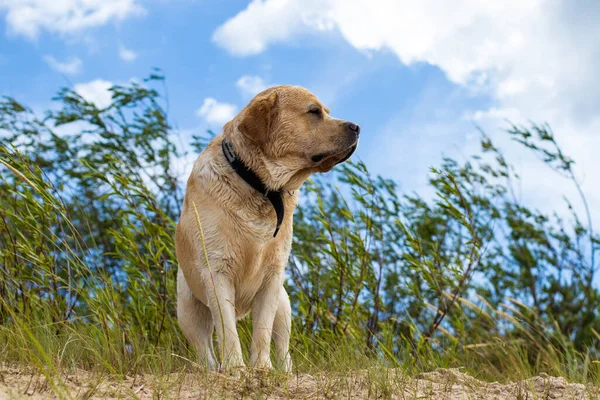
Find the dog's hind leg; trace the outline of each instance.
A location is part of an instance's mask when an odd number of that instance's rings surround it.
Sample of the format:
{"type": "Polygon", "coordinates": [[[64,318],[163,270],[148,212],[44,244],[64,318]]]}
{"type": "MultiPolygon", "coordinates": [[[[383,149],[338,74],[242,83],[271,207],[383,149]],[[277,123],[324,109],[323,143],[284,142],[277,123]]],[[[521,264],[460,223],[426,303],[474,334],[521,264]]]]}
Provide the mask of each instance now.
{"type": "Polygon", "coordinates": [[[198,357],[199,364],[211,370],[216,370],[218,365],[215,359],[213,348],[212,338],[214,329],[214,323],[210,309],[193,295],[180,268],[177,278],[177,314],[179,325],[188,341],[196,348],[198,357]]]}
{"type": "Polygon", "coordinates": [[[289,351],[289,345],[291,329],[291,308],[288,294],[282,285],[281,289],[278,306],[275,317],[273,327],[273,336],[278,366],[288,373],[291,373],[292,367],[292,363],[289,351]]]}

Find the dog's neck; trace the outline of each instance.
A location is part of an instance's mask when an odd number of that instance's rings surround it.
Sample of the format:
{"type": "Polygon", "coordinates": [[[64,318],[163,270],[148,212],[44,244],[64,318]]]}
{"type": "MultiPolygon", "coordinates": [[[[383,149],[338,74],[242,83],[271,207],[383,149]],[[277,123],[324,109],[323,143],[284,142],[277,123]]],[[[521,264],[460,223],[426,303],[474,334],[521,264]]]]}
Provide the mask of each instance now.
{"type": "Polygon", "coordinates": [[[314,171],[310,169],[293,170],[274,161],[268,160],[256,144],[246,137],[230,122],[225,127],[223,136],[231,145],[237,155],[242,162],[259,177],[267,189],[274,191],[294,192],[298,190],[302,185],[314,171]]]}
{"type": "Polygon", "coordinates": [[[268,188],[258,175],[242,161],[235,151],[232,145],[227,138],[223,138],[221,144],[222,150],[226,160],[237,174],[241,178],[257,192],[269,200],[276,213],[277,221],[273,236],[276,237],[282,224],[285,214],[285,210],[282,190],[272,190],[268,188]]]}

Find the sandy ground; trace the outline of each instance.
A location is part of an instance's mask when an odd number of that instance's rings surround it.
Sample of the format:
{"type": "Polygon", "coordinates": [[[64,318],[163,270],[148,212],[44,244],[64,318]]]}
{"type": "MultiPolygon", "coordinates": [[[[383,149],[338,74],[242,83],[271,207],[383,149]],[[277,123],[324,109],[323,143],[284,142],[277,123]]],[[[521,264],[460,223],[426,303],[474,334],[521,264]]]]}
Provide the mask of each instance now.
{"type": "Polygon", "coordinates": [[[51,382],[42,375],[11,368],[2,368],[0,372],[0,399],[46,399],[69,398],[77,399],[160,398],[188,399],[223,398],[229,399],[252,398],[284,399],[289,398],[297,399],[346,398],[359,399],[366,398],[470,400],[513,400],[567,400],[600,399],[600,391],[594,387],[570,383],[563,379],[543,374],[527,380],[505,384],[482,382],[455,369],[438,370],[411,378],[402,375],[395,370],[360,371],[344,376],[323,375],[318,377],[303,374],[286,378],[263,373],[244,373],[238,378],[216,374],[185,373],[159,377],[144,375],[116,380],[82,371],[62,377],[62,383],[51,382]]]}

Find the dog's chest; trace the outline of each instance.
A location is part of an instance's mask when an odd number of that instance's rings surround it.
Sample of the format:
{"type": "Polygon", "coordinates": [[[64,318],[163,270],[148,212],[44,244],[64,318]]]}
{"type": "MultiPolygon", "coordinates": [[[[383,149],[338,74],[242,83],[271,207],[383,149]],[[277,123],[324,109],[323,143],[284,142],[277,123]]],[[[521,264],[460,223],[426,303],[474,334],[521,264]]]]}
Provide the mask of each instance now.
{"type": "Polygon", "coordinates": [[[283,272],[289,253],[286,255],[281,243],[274,240],[272,240],[264,244],[250,243],[249,241],[243,250],[244,256],[240,258],[236,270],[235,288],[236,298],[235,302],[239,318],[251,311],[252,302],[265,283],[279,276],[283,272]]]}
{"type": "Polygon", "coordinates": [[[291,215],[286,218],[278,234],[274,237],[276,222],[275,213],[272,208],[263,208],[259,210],[246,207],[237,211],[241,237],[237,243],[242,256],[238,258],[236,286],[236,306],[244,313],[250,311],[252,300],[266,281],[282,274],[288,260],[291,247],[291,215]]]}
{"type": "Polygon", "coordinates": [[[244,257],[240,257],[241,265],[238,266],[242,278],[260,281],[264,276],[268,277],[273,271],[279,271],[284,268],[288,258],[291,247],[291,241],[285,231],[280,233],[274,238],[273,236],[274,226],[263,226],[259,225],[248,229],[248,233],[240,244],[240,249],[244,257]]]}
{"type": "Polygon", "coordinates": [[[256,270],[260,270],[262,266],[276,266],[279,268],[283,268],[287,262],[291,248],[292,224],[293,223],[291,214],[286,216],[276,236],[274,236],[277,224],[277,220],[276,215],[269,203],[267,206],[252,208],[242,208],[237,211],[239,225],[241,234],[243,238],[239,243],[244,250],[248,274],[254,275],[256,270]]]}
{"type": "Polygon", "coordinates": [[[257,245],[265,245],[273,239],[273,235],[276,227],[276,219],[268,213],[261,213],[259,214],[255,212],[250,213],[245,210],[238,210],[236,213],[242,222],[245,233],[250,236],[257,245]]]}

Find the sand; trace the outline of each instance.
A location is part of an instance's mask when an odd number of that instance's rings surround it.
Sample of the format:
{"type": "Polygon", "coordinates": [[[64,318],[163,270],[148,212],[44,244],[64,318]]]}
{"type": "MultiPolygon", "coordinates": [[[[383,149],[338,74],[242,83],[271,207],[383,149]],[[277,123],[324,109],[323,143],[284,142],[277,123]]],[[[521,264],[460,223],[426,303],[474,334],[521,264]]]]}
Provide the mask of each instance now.
{"type": "Polygon", "coordinates": [[[544,374],[525,380],[501,384],[481,381],[456,369],[442,369],[412,377],[405,376],[398,370],[389,369],[355,371],[348,375],[334,374],[321,374],[316,376],[305,374],[294,375],[289,377],[252,371],[241,372],[238,377],[213,373],[209,374],[194,372],[174,374],[157,377],[148,374],[118,379],[82,371],[67,375],[61,375],[61,383],[51,383],[41,373],[5,367],[0,370],[0,399],[46,399],[69,398],[79,399],[158,398],[187,399],[221,398],[230,399],[251,398],[274,399],[308,399],[335,398],[370,399],[374,398],[448,400],[506,400],[510,399],[529,400],[571,400],[600,399],[600,391],[594,386],[567,382],[564,378],[544,374]]]}

